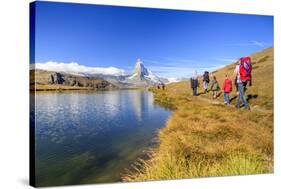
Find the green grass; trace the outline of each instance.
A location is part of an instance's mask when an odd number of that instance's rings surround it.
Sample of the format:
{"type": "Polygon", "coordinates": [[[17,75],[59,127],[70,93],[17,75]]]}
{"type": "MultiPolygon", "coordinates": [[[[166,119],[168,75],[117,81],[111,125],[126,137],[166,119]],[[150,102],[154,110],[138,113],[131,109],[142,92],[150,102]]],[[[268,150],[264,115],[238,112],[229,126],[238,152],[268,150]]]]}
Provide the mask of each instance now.
{"type": "MultiPolygon", "coordinates": [[[[139,181],[154,180],[171,179],[214,176],[269,173],[273,172],[273,83],[272,79],[273,75],[273,49],[267,49],[251,56],[256,60],[265,59],[261,62],[255,63],[260,65],[253,74],[260,73],[255,76],[256,84],[250,89],[248,89],[247,94],[257,94],[257,98],[251,99],[249,104],[268,110],[263,112],[259,111],[253,111],[239,110],[229,106],[209,103],[201,98],[211,99],[209,94],[203,95],[200,98],[191,96],[191,91],[189,88],[189,82],[184,82],[174,83],[166,86],[166,90],[150,89],[154,94],[155,103],[174,109],[174,112],[167,122],[165,128],[161,129],[158,135],[159,146],[150,150],[148,159],[140,159],[132,165],[132,168],[126,171],[121,178],[125,181],[139,181]],[[267,79],[266,83],[263,79],[267,79]]],[[[230,65],[215,72],[220,82],[226,70],[235,65],[230,65]]],[[[218,101],[223,101],[219,97],[218,101]]]]}

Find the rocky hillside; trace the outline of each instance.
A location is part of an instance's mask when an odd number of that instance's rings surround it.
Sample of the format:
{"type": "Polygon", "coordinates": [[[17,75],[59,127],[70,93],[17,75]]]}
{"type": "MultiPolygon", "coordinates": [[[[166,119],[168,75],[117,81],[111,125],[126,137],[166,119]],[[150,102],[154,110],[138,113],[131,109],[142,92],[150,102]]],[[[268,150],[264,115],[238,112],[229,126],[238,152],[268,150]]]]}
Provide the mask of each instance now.
{"type": "Polygon", "coordinates": [[[118,88],[116,86],[103,79],[95,77],[87,77],[68,74],[56,72],[41,70],[31,70],[30,73],[30,90],[84,90],[82,89],[91,90],[106,90],[118,88]]]}

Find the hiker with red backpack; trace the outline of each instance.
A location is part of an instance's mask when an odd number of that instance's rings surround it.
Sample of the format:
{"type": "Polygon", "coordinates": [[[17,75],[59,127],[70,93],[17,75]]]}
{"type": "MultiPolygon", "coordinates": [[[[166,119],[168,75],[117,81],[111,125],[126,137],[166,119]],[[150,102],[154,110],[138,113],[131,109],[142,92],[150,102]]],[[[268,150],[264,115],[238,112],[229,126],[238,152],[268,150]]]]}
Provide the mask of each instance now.
{"type": "Polygon", "coordinates": [[[250,107],[247,101],[245,94],[245,92],[248,81],[251,87],[251,73],[252,69],[251,58],[249,57],[243,57],[239,59],[239,69],[237,69],[237,73],[236,74],[237,78],[236,80],[238,88],[239,94],[239,95],[236,106],[238,108],[240,108],[240,103],[243,102],[246,109],[250,109],[250,107]]]}
{"type": "Polygon", "coordinates": [[[226,73],[224,83],[223,83],[224,99],[224,103],[228,105],[230,104],[229,95],[229,94],[232,90],[232,82],[229,78],[227,74],[226,73]]]}

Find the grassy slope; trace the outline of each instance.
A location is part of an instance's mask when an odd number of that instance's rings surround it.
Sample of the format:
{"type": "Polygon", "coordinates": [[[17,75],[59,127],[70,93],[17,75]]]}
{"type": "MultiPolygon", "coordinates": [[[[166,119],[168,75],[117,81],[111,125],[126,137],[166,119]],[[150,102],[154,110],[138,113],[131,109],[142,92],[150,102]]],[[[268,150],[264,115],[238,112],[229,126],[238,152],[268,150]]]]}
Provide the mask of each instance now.
{"type": "MultiPolygon", "coordinates": [[[[252,55],[251,56],[253,64],[252,79],[252,83],[253,83],[252,87],[248,87],[247,95],[251,95],[253,97],[249,101],[252,106],[257,106],[265,109],[272,110],[273,104],[273,48],[269,48],[257,53],[252,55]]],[[[234,71],[235,65],[234,63],[229,65],[210,74],[210,76],[216,76],[221,88],[222,88],[224,77],[227,73],[233,80],[234,76],[234,71]]],[[[183,82],[173,83],[167,86],[167,92],[175,93],[187,93],[192,94],[189,81],[185,81],[183,82]]],[[[202,76],[200,79],[200,87],[198,91],[200,93],[204,92],[203,86],[202,76]]],[[[210,92],[206,94],[199,95],[202,97],[212,99],[210,92]]],[[[229,98],[235,97],[235,88],[233,85],[233,91],[229,98]]],[[[218,99],[223,102],[223,94],[218,99]]],[[[231,103],[235,105],[236,100],[231,103]]]]}
{"type": "MultiPolygon", "coordinates": [[[[246,93],[257,97],[250,99],[250,104],[259,108],[269,110],[265,112],[255,111],[238,110],[231,107],[218,104],[211,104],[200,99],[203,98],[211,98],[209,94],[203,95],[199,98],[190,96],[191,92],[188,82],[181,82],[168,85],[166,91],[152,89],[155,95],[155,101],[161,104],[175,109],[175,111],[167,123],[167,126],[159,131],[159,147],[151,150],[149,160],[138,160],[126,173],[123,177],[123,181],[137,181],[167,179],[183,178],[203,176],[218,176],[243,174],[266,173],[273,171],[273,114],[272,110],[273,104],[273,49],[270,48],[258,53],[252,55],[253,61],[253,85],[246,93]]],[[[221,84],[224,76],[226,72],[233,74],[234,64],[221,69],[214,73],[221,84]]],[[[222,96],[218,99],[222,101],[222,96]]]]}

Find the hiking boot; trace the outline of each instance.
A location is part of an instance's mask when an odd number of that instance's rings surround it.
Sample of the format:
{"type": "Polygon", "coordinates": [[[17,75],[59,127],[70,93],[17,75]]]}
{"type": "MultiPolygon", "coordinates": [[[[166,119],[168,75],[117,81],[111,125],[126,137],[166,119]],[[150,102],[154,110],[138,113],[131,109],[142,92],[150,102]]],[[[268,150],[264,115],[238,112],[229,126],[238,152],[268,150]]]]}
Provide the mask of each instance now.
{"type": "Polygon", "coordinates": [[[249,110],[250,111],[251,110],[250,107],[244,107],[241,109],[245,110],[249,110]]]}

